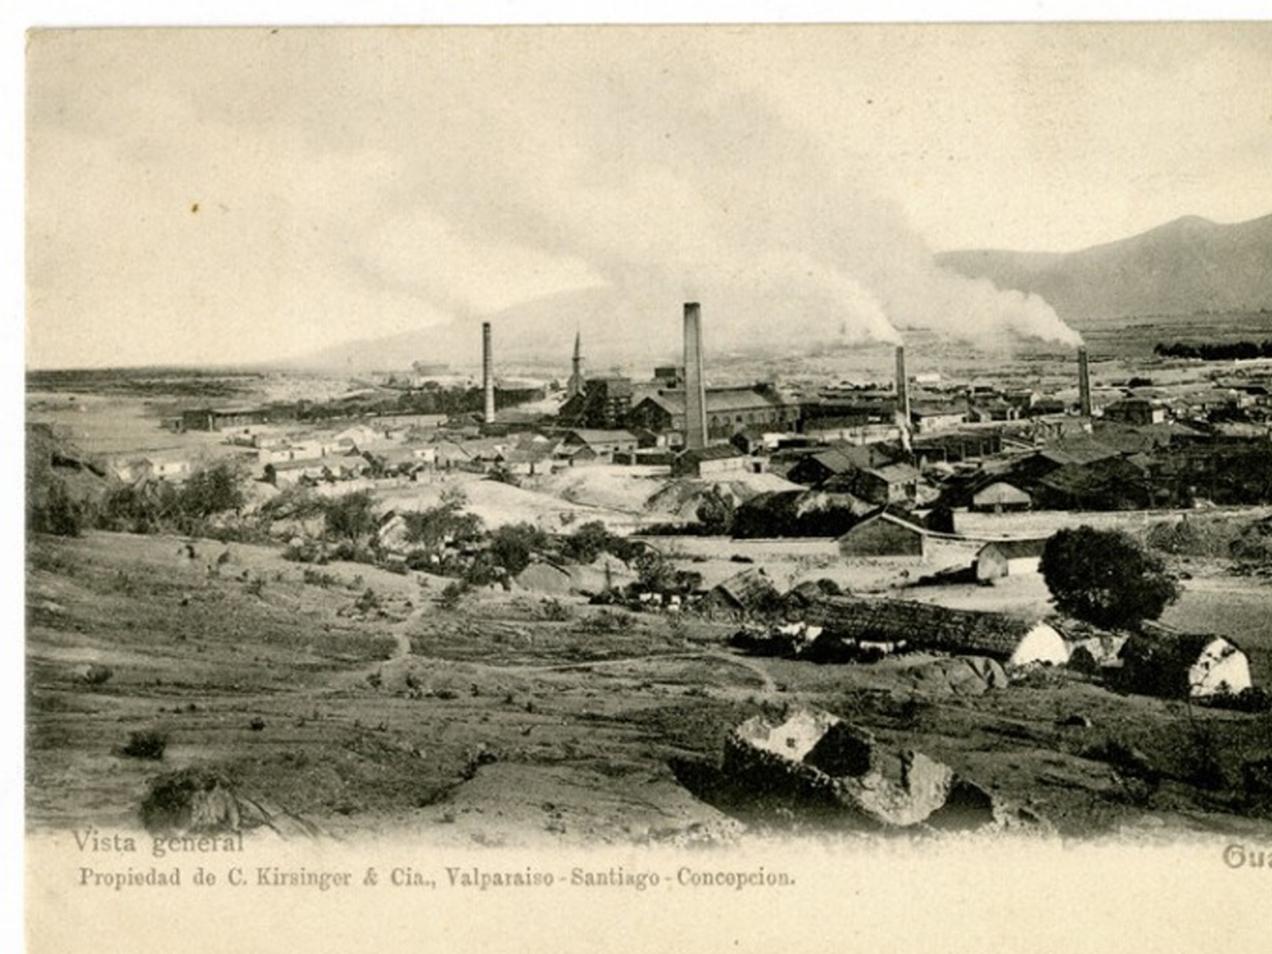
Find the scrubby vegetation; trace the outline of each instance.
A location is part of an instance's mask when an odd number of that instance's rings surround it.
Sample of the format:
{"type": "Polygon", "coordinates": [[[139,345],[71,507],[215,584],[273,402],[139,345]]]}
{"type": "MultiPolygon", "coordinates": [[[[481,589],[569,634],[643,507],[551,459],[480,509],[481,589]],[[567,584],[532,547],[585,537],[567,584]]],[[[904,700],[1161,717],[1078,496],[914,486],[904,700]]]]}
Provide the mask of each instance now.
{"type": "Polygon", "coordinates": [[[158,731],[150,731],[131,732],[128,741],[119,749],[122,755],[139,759],[158,760],[162,759],[168,743],[167,735],[158,731]]]}
{"type": "Polygon", "coordinates": [[[31,506],[28,516],[28,529],[35,532],[48,533],[63,536],[79,536],[85,520],[84,508],[80,503],[72,499],[60,481],[55,481],[50,486],[43,504],[31,506]]]}
{"type": "Polygon", "coordinates": [[[323,500],[323,514],[327,536],[355,543],[373,533],[377,526],[377,517],[375,511],[375,499],[369,491],[362,490],[323,500]]]}
{"type": "Polygon", "coordinates": [[[1154,353],[1160,357],[1175,357],[1213,361],[1246,360],[1262,357],[1272,357],[1272,339],[1267,339],[1260,343],[1249,341],[1215,343],[1207,342],[1196,344],[1177,341],[1172,343],[1157,343],[1154,348],[1154,353]]]}

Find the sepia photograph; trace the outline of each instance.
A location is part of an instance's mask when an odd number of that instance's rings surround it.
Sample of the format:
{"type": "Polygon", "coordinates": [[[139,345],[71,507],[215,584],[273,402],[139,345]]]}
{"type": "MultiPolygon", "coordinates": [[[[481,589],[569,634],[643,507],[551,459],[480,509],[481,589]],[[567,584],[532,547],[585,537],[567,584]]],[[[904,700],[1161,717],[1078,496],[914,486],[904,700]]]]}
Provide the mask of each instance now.
{"type": "MultiPolygon", "coordinates": [[[[539,911],[508,949],[548,949],[546,910],[639,900],[644,916],[743,907],[753,932],[680,935],[693,948],[772,949],[788,917],[812,943],[816,888],[878,892],[878,911],[900,919],[930,860],[932,895],[955,905],[970,857],[1027,858],[1067,874],[1018,880],[1002,897],[1055,898],[1109,924],[1129,915],[1117,867],[1081,861],[1126,849],[1178,895],[1191,876],[1150,852],[1190,852],[1242,912],[1192,934],[1245,951],[1272,926],[1243,901],[1266,898],[1272,836],[1272,23],[1124,23],[32,28],[25,37],[24,810],[31,950],[258,950],[269,908],[308,912],[298,950],[359,950],[372,939],[352,929],[406,903],[450,925],[438,949],[479,947],[459,923],[539,911]],[[254,940],[194,928],[241,910],[254,940]],[[188,924],[138,925],[174,908],[188,924]]],[[[1022,915],[1011,946],[1060,944],[1022,915]]],[[[592,951],[646,943],[642,935],[570,942],[592,951]]],[[[424,944],[386,926],[381,951],[424,944]]]]}

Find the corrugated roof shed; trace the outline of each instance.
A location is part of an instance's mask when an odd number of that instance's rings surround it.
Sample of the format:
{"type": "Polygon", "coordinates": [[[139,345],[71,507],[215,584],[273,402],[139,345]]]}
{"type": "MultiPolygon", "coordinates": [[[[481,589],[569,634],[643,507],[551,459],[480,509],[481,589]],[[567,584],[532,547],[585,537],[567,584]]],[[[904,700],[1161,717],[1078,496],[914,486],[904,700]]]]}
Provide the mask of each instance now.
{"type": "Polygon", "coordinates": [[[746,610],[759,609],[778,595],[775,586],[761,568],[751,568],[726,579],[715,587],[714,591],[738,608],[746,610]]]}
{"type": "Polygon", "coordinates": [[[726,443],[710,445],[704,448],[687,450],[679,454],[678,461],[684,463],[737,458],[746,456],[734,445],[726,443]]]}
{"type": "MultiPolygon", "coordinates": [[[[708,413],[721,413],[752,409],[764,406],[784,406],[789,403],[776,391],[751,387],[706,389],[706,409],[708,413]]],[[[653,401],[670,414],[679,415],[684,413],[684,392],[672,392],[664,391],[646,398],[653,401]]]]}
{"type": "Polygon", "coordinates": [[[850,597],[825,597],[811,603],[805,615],[807,623],[823,626],[826,632],[845,638],[883,642],[904,642],[910,647],[962,653],[976,653],[1002,658],[1010,658],[1020,643],[1036,624],[998,613],[957,610],[930,604],[888,599],[866,599],[850,597]]]}
{"type": "Polygon", "coordinates": [[[875,468],[866,468],[866,472],[875,476],[891,484],[907,483],[917,481],[921,475],[916,469],[906,463],[897,463],[875,468]]]}
{"type": "Polygon", "coordinates": [[[1012,539],[988,542],[978,553],[978,558],[991,549],[995,550],[1005,558],[1009,560],[1040,557],[1049,538],[1037,538],[1035,539],[1012,539]]]}
{"type": "Polygon", "coordinates": [[[625,429],[573,429],[569,432],[569,436],[587,444],[599,443],[632,442],[636,441],[636,436],[631,432],[625,429]]]}

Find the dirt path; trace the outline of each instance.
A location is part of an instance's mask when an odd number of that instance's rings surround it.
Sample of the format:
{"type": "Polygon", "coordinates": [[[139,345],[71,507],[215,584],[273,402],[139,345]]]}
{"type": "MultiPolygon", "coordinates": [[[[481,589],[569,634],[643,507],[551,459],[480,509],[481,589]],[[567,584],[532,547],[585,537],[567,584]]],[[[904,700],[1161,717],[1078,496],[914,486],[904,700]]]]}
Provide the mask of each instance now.
{"type": "Polygon", "coordinates": [[[724,660],[747,669],[757,676],[762,680],[762,691],[766,693],[776,693],[778,689],[777,684],[765,666],[757,660],[751,657],[736,655],[720,650],[708,650],[701,655],[724,660]]]}
{"type": "Polygon", "coordinates": [[[628,664],[669,660],[713,659],[743,667],[762,680],[762,692],[771,693],[777,692],[777,685],[765,667],[757,661],[748,657],[736,655],[723,650],[708,649],[676,653],[654,653],[577,663],[495,666],[489,667],[505,673],[510,672],[523,675],[536,673],[565,672],[577,670],[590,670],[628,664]]]}

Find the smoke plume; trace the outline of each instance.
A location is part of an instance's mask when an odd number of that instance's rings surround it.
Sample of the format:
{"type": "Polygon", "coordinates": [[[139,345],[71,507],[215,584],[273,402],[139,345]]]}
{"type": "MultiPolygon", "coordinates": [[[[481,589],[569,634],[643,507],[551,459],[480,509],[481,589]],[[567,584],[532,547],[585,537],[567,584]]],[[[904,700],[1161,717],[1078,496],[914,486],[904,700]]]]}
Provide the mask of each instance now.
{"type": "MultiPolygon", "coordinates": [[[[679,302],[690,299],[703,302],[710,346],[717,350],[791,350],[900,340],[900,329],[917,326],[954,338],[999,346],[1005,341],[1036,339],[1070,345],[1080,340],[1045,301],[943,270],[895,203],[873,193],[841,172],[826,139],[791,125],[755,95],[731,88],[715,74],[673,58],[635,56],[598,67],[599,75],[570,73],[569,82],[505,82],[517,105],[501,113],[507,151],[470,156],[489,192],[477,197],[460,186],[441,193],[441,212],[478,241],[512,242],[587,265],[587,314],[576,313],[568,298],[554,298],[555,317],[597,344],[640,354],[674,343],[679,302]],[[557,117],[550,129],[517,119],[546,112],[557,117]]],[[[536,335],[520,339],[512,328],[512,347],[534,347],[536,335]]]]}

